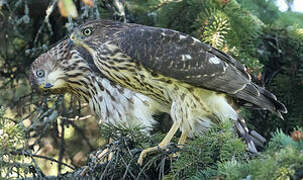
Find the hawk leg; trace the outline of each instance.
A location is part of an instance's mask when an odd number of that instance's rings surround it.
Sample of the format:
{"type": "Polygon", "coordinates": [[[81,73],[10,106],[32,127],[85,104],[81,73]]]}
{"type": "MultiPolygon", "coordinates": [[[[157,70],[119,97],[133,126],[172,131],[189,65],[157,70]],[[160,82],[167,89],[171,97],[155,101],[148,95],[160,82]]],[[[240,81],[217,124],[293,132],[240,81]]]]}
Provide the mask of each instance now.
{"type": "MultiPolygon", "coordinates": [[[[184,146],[186,140],[188,136],[188,132],[190,131],[186,130],[184,131],[183,131],[178,141],[178,147],[182,149],[184,146]]],[[[173,156],[170,157],[177,157],[179,154],[179,152],[177,152],[171,155],[173,156]]]]}
{"type": "Polygon", "coordinates": [[[159,144],[158,146],[152,147],[145,149],[141,152],[138,160],[138,164],[142,165],[143,164],[143,160],[147,154],[147,153],[155,151],[159,149],[163,149],[168,145],[178,129],[179,129],[180,125],[180,122],[174,122],[171,128],[165,137],[159,144]]]}
{"type": "MultiPolygon", "coordinates": [[[[108,147],[106,148],[101,152],[99,153],[101,154],[97,155],[97,158],[101,160],[101,163],[104,163],[112,159],[113,155],[114,155],[113,152],[109,152],[110,150],[108,147]]],[[[108,144],[110,144],[114,141],[113,140],[111,137],[108,142],[108,144]]]]}
{"type": "Polygon", "coordinates": [[[186,140],[188,136],[188,130],[184,130],[186,131],[183,131],[179,139],[178,144],[179,145],[183,146],[184,145],[186,140]]]}

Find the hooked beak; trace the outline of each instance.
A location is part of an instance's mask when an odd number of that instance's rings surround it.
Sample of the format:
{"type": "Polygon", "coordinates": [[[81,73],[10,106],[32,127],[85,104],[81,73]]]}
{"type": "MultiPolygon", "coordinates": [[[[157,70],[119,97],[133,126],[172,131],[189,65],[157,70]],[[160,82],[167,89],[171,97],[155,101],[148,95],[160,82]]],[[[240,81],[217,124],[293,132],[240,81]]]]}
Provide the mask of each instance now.
{"type": "Polygon", "coordinates": [[[75,28],[75,29],[72,34],[71,33],[69,40],[70,38],[71,42],[75,43],[76,45],[80,45],[80,41],[82,38],[81,37],[81,33],[79,28],[75,28]]]}
{"type": "Polygon", "coordinates": [[[46,83],[43,87],[43,88],[48,89],[52,87],[53,87],[53,85],[49,83],[46,83]]]}

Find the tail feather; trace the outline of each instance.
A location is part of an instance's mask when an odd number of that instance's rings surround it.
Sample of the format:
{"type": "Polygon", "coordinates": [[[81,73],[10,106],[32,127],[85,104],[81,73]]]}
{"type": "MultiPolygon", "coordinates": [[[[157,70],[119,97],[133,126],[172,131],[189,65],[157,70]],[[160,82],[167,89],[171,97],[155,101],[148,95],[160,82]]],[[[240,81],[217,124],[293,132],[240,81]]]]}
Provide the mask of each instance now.
{"type": "Polygon", "coordinates": [[[285,105],[278,101],[275,95],[263,88],[253,83],[249,83],[246,87],[235,94],[235,97],[245,101],[254,105],[253,107],[256,106],[259,108],[266,109],[272,112],[278,116],[283,119],[283,117],[281,113],[287,113],[287,109],[286,109],[285,105]]]}
{"type": "Polygon", "coordinates": [[[244,139],[248,147],[248,150],[253,153],[258,153],[256,146],[260,148],[264,148],[265,142],[266,144],[266,139],[259,134],[255,131],[249,131],[249,130],[246,125],[245,120],[240,116],[239,116],[235,124],[235,127],[237,131],[239,136],[244,139]]]}

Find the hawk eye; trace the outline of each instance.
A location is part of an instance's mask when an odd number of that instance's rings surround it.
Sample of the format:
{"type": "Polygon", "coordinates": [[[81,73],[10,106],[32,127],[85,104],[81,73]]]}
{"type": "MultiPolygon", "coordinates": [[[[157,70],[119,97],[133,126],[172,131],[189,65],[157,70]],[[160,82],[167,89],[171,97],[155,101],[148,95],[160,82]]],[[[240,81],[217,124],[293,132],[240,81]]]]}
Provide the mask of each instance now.
{"type": "Polygon", "coordinates": [[[42,78],[40,77],[44,77],[45,74],[43,70],[37,70],[36,73],[37,77],[42,78]]]}
{"type": "Polygon", "coordinates": [[[85,28],[83,31],[83,35],[88,36],[90,36],[92,33],[92,29],[90,28],[85,28]]]}

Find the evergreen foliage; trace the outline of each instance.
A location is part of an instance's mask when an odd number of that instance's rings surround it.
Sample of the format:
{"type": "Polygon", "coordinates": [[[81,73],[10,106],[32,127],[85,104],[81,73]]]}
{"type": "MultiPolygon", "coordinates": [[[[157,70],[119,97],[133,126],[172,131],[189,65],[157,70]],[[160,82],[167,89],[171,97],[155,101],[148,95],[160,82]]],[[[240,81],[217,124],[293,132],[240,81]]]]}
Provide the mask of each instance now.
{"type": "MultiPolygon", "coordinates": [[[[218,162],[216,168],[207,168],[204,170],[200,171],[195,175],[190,178],[192,179],[225,179],[229,180],[238,179],[292,179],[301,179],[303,174],[302,175],[303,161],[303,156],[301,152],[303,147],[302,144],[302,139],[295,141],[290,137],[285,134],[282,131],[278,130],[273,134],[273,137],[270,142],[265,152],[254,158],[249,160],[247,159],[241,159],[233,158],[226,161],[222,161],[218,162]]],[[[302,133],[301,129],[299,132],[302,133]]]]}
{"type": "Polygon", "coordinates": [[[26,142],[25,133],[25,129],[23,125],[20,121],[13,120],[5,117],[4,116],[5,109],[2,107],[0,107],[0,145],[1,143],[0,150],[0,178],[10,178],[8,177],[22,178],[32,174],[35,170],[34,165],[35,161],[34,161],[25,157],[26,152],[21,152],[25,147],[26,142]]]}
{"type": "Polygon", "coordinates": [[[240,7],[244,7],[248,10],[263,22],[268,25],[275,23],[275,21],[279,18],[280,14],[280,13],[277,6],[275,5],[275,1],[259,0],[252,1],[242,0],[237,0],[237,2],[242,6],[240,7]]]}
{"type": "Polygon", "coordinates": [[[270,133],[278,128],[282,128],[284,131],[289,132],[297,126],[302,127],[303,111],[302,113],[303,101],[303,86],[302,82],[303,76],[303,46],[302,35],[303,37],[302,29],[294,27],[289,27],[288,29],[264,28],[265,35],[263,35],[263,42],[258,50],[259,54],[258,58],[265,66],[264,70],[263,81],[267,86],[268,89],[276,94],[282,102],[284,102],[288,110],[285,121],[281,120],[275,116],[269,113],[265,113],[261,116],[257,113],[253,113],[252,119],[254,120],[255,127],[266,136],[269,137],[270,133]]]}
{"type": "Polygon", "coordinates": [[[198,173],[205,179],[207,179],[216,174],[216,170],[219,163],[229,161],[233,159],[236,160],[245,159],[249,158],[249,154],[244,150],[246,150],[246,146],[241,139],[237,138],[235,133],[231,131],[233,125],[229,122],[225,123],[213,128],[208,132],[188,143],[180,152],[180,156],[177,160],[173,162],[170,174],[166,176],[175,179],[181,179],[188,178],[198,173]]]}
{"type": "Polygon", "coordinates": [[[280,23],[278,25],[282,27],[286,27],[290,24],[292,24],[296,25],[300,28],[303,28],[303,24],[302,20],[303,16],[302,13],[294,12],[288,12],[290,11],[281,13],[280,17],[278,22],[280,23]]]}
{"type": "Polygon", "coordinates": [[[114,141],[102,147],[96,151],[90,154],[87,166],[79,168],[72,173],[68,173],[64,175],[60,175],[60,178],[79,177],[85,178],[85,177],[105,179],[190,179],[194,180],[211,179],[282,179],[301,179],[303,176],[303,156],[301,152],[303,148],[303,134],[302,129],[295,129],[291,137],[279,130],[274,133],[265,151],[260,154],[256,155],[247,152],[245,143],[240,139],[231,131],[232,123],[226,122],[216,127],[199,137],[188,141],[188,144],[181,149],[173,143],[169,146],[167,150],[160,150],[151,154],[146,158],[144,166],[139,166],[136,162],[140,152],[143,147],[149,147],[155,145],[157,141],[163,137],[163,135],[156,134],[148,138],[137,128],[131,129],[119,126],[102,125],[100,129],[106,137],[111,137],[114,133],[114,141]],[[178,153],[179,157],[174,157],[174,153],[178,153]],[[142,138],[133,138],[139,136],[142,138]]]}
{"type": "Polygon", "coordinates": [[[273,135],[272,141],[270,141],[266,151],[259,157],[255,159],[251,160],[247,162],[235,161],[224,163],[219,165],[218,171],[227,179],[246,179],[250,178],[251,179],[301,179],[303,174],[302,175],[303,165],[303,156],[301,152],[302,150],[302,141],[293,141],[290,137],[286,135],[281,131],[277,130],[273,135]]]}

